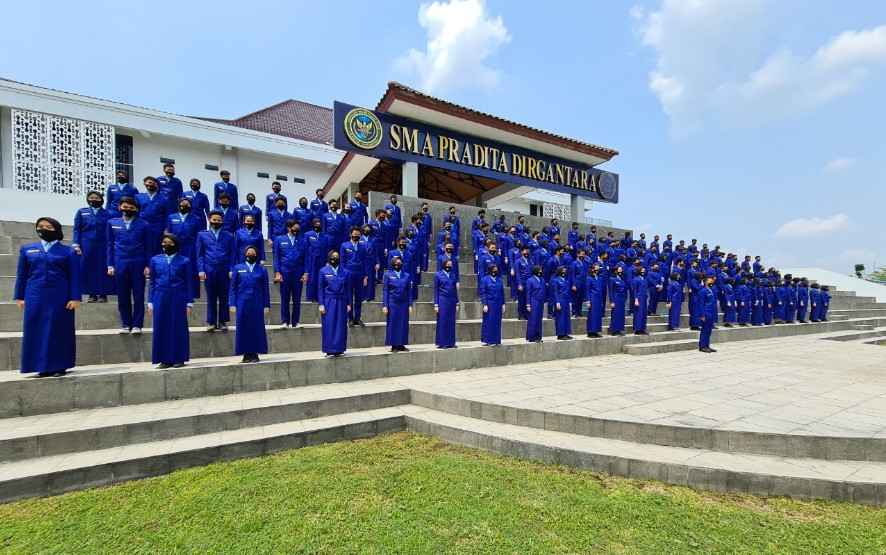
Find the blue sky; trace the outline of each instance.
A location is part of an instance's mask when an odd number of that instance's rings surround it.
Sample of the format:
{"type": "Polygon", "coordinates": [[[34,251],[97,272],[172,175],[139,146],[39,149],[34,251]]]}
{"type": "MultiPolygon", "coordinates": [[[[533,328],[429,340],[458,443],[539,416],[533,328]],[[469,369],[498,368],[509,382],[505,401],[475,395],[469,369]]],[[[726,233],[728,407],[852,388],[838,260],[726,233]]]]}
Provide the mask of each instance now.
{"type": "Polygon", "coordinates": [[[886,139],[886,3],[778,0],[653,0],[637,2],[537,2],[458,0],[425,3],[388,0],[337,2],[96,2],[17,2],[3,7],[4,32],[0,37],[0,76],[65,90],[183,114],[234,117],[290,97],[329,106],[335,99],[374,107],[389,80],[397,80],[457,102],[554,132],[619,149],[621,155],[605,166],[622,175],[621,204],[594,206],[595,215],[635,229],[719,243],[727,250],[758,253],[779,266],[820,266],[848,273],[853,263],[886,265],[886,139]]]}

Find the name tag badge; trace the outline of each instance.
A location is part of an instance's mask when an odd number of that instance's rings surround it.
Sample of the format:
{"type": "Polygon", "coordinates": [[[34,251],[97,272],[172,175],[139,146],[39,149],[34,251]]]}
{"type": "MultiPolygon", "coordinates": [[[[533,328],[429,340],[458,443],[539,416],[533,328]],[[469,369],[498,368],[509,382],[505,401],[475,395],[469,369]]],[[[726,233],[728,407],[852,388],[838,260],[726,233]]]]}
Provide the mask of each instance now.
{"type": "Polygon", "coordinates": [[[124,228],[121,226],[111,226],[112,229],[119,230],[124,228]]]}
{"type": "Polygon", "coordinates": [[[247,273],[247,270],[238,270],[238,273],[247,273]]]}
{"type": "Polygon", "coordinates": [[[31,248],[33,249],[28,249],[26,252],[26,254],[37,253],[41,252],[40,249],[39,249],[31,248]]]}

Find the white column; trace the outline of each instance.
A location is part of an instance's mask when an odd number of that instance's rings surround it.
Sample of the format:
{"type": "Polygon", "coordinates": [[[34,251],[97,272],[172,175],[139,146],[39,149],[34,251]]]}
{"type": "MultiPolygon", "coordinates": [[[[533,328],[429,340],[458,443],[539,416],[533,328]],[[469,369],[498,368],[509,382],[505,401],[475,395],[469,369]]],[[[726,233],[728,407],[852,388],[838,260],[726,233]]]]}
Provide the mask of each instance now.
{"type": "Polygon", "coordinates": [[[585,223],[585,202],[584,197],[575,194],[570,194],[570,212],[571,220],[576,222],[585,223]]]}
{"type": "Polygon", "coordinates": [[[418,198],[418,185],[419,181],[418,176],[418,164],[415,162],[405,162],[402,167],[402,196],[418,198]]]}

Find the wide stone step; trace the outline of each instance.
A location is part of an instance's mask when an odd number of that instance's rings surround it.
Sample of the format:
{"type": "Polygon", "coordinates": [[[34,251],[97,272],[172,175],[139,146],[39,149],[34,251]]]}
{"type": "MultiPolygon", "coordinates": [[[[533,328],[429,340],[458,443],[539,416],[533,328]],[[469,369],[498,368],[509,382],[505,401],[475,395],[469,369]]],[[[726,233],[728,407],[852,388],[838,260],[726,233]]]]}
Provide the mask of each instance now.
{"type": "Polygon", "coordinates": [[[154,442],[137,443],[104,449],[55,455],[0,464],[0,500],[5,502],[28,497],[52,495],[70,491],[169,473],[175,470],[208,464],[212,462],[258,456],[290,449],[342,440],[369,437],[382,433],[404,429],[405,421],[401,408],[385,408],[379,409],[191,436],[154,442]]]}
{"type": "Polygon", "coordinates": [[[266,392],[241,393],[217,397],[159,402],[145,405],[78,410],[75,417],[64,413],[0,419],[0,464],[14,461],[108,448],[274,424],[389,407],[406,404],[410,401],[409,390],[366,383],[355,393],[348,392],[345,386],[319,386],[284,390],[272,393],[266,392]]]}
{"type": "Polygon", "coordinates": [[[14,372],[0,372],[0,418],[28,416],[102,407],[122,406],[259,391],[267,391],[323,384],[339,383],[449,371],[615,354],[620,353],[625,344],[693,338],[697,332],[680,331],[656,333],[648,336],[622,336],[591,339],[582,336],[570,341],[558,341],[548,336],[543,343],[528,343],[521,339],[506,339],[500,347],[484,347],[478,342],[460,342],[458,348],[441,350],[430,344],[410,345],[410,352],[392,353],[386,347],[352,348],[341,358],[327,358],[317,351],[268,355],[258,364],[243,364],[236,358],[196,359],[183,368],[160,370],[147,363],[133,363],[79,367],[62,378],[38,379],[14,372]]]}
{"type": "MultiPolygon", "coordinates": [[[[116,330],[121,326],[116,302],[108,303],[83,303],[75,315],[75,325],[78,330],[116,330]]],[[[0,332],[22,332],[22,313],[15,303],[0,303],[0,332]]],[[[476,320],[482,318],[482,304],[478,301],[470,300],[460,303],[457,314],[457,320],[476,320]]],[[[380,302],[363,302],[361,319],[367,323],[386,322],[386,316],[382,312],[380,302]]],[[[432,302],[417,302],[413,304],[412,321],[433,321],[437,319],[432,302]]],[[[319,324],[320,318],[317,303],[301,302],[300,324],[319,324]]],[[[195,327],[205,326],[207,304],[197,301],[189,317],[189,326],[195,327]]],[[[280,325],[280,303],[274,302],[266,321],[269,326],[280,325]]],[[[667,322],[664,311],[660,309],[658,316],[650,315],[648,319],[650,324],[667,322]]],[[[508,302],[506,315],[513,317],[516,313],[516,302],[508,302]]],[[[152,317],[146,314],[145,327],[152,327],[152,317]]],[[[688,315],[684,314],[682,326],[688,325],[688,315]]],[[[608,323],[610,317],[606,316],[603,323],[608,323]]],[[[628,315],[627,323],[631,324],[631,319],[628,315]]],[[[583,310],[583,314],[587,314],[587,310],[583,310]]]]}
{"type": "Polygon", "coordinates": [[[572,434],[480,420],[427,409],[406,408],[406,420],[408,429],[438,437],[449,442],[515,457],[591,470],[638,479],[652,479],[695,488],[773,496],[786,496],[802,499],[820,498],[876,505],[886,504],[883,485],[886,481],[886,462],[841,461],[728,453],[717,451],[664,446],[572,434]]]}
{"type": "Polygon", "coordinates": [[[514,406],[435,393],[431,388],[425,389],[418,385],[411,390],[411,403],[416,406],[465,417],[544,430],[649,444],[733,453],[744,453],[785,457],[882,462],[886,462],[886,437],[846,437],[753,431],[656,423],[638,420],[621,420],[573,414],[553,408],[547,410],[514,406]]]}
{"type": "Polygon", "coordinates": [[[873,325],[855,325],[855,331],[827,337],[826,339],[834,341],[856,341],[860,340],[880,337],[886,334],[886,329],[878,329],[873,325]]]}

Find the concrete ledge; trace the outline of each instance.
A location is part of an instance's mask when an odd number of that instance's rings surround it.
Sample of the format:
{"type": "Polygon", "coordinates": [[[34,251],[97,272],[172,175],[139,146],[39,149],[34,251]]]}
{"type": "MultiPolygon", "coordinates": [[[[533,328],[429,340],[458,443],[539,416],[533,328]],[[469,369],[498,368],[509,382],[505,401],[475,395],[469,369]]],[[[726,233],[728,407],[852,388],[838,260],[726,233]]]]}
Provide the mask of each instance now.
{"type": "Polygon", "coordinates": [[[134,445],[84,453],[43,458],[35,462],[25,461],[0,465],[0,503],[24,498],[51,495],[169,473],[176,470],[222,461],[258,456],[295,448],[337,441],[371,437],[381,433],[404,430],[406,421],[398,409],[383,409],[367,412],[240,430],[134,445]],[[42,472],[42,468],[54,468],[49,472],[42,472]]]}
{"type": "MultiPolygon", "coordinates": [[[[424,409],[412,410],[406,409],[406,425],[409,430],[438,437],[448,442],[548,464],[558,464],[637,479],[652,479],[693,488],[805,499],[819,498],[881,506],[886,504],[886,484],[878,479],[852,481],[846,476],[853,472],[842,467],[851,463],[808,462],[802,466],[794,466],[803,460],[753,455],[734,455],[690,449],[659,447],[614,440],[580,440],[574,435],[555,432],[540,432],[529,434],[514,426],[479,422],[473,419],[448,416],[424,409]],[[784,474],[772,473],[783,469],[784,474]]],[[[878,476],[886,474],[886,468],[878,467],[878,476]]],[[[872,465],[877,463],[854,463],[858,465],[872,465]]]]}
{"type": "Polygon", "coordinates": [[[742,453],[811,459],[886,462],[886,438],[817,436],[740,431],[613,420],[549,411],[521,408],[436,394],[413,389],[410,395],[411,405],[454,415],[492,422],[579,435],[665,446],[698,449],[728,453],[742,453]]]}

